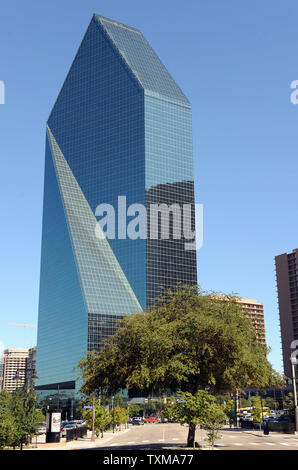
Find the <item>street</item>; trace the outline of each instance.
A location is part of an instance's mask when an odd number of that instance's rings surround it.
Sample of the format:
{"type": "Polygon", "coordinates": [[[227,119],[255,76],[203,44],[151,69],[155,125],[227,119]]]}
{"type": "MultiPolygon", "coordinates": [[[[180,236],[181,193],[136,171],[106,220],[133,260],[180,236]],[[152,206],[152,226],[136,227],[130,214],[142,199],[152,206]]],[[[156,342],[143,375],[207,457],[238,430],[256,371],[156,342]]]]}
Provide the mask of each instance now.
{"type": "MultiPolygon", "coordinates": [[[[131,426],[129,431],[122,434],[116,434],[110,438],[101,445],[97,445],[93,450],[130,450],[163,449],[176,449],[182,446],[185,447],[188,433],[188,428],[179,424],[168,423],[166,424],[146,424],[142,426],[131,426]]],[[[271,433],[267,436],[259,431],[236,429],[230,429],[226,427],[219,432],[223,437],[215,442],[215,449],[220,450],[298,450],[298,436],[278,433],[271,433]]],[[[198,429],[196,433],[196,441],[208,449],[208,444],[204,439],[206,435],[204,431],[198,429]]]]}

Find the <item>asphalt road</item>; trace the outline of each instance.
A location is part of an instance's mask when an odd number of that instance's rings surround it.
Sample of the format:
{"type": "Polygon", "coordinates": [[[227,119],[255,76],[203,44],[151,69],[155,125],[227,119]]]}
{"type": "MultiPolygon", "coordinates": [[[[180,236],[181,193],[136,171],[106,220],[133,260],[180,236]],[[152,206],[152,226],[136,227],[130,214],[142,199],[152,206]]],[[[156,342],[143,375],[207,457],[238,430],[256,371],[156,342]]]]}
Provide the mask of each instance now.
{"type": "Polygon", "coordinates": [[[135,426],[130,425],[130,429],[125,434],[118,434],[111,438],[110,440],[99,447],[94,448],[94,450],[109,450],[113,449],[118,450],[136,450],[159,449],[165,448],[170,449],[174,449],[178,447],[185,446],[187,440],[188,428],[174,423],[164,423],[166,424],[158,423],[147,424],[135,426]]]}
{"type": "MultiPolygon", "coordinates": [[[[129,450],[178,449],[186,446],[188,428],[175,423],[154,423],[141,426],[131,426],[129,430],[122,434],[116,434],[100,446],[95,447],[94,450],[129,450]]],[[[298,436],[278,433],[271,433],[267,436],[258,431],[225,428],[220,431],[222,438],[216,441],[215,448],[221,450],[298,450],[298,436]]],[[[196,440],[199,444],[208,445],[204,439],[206,434],[198,428],[196,435],[196,440]]]]}

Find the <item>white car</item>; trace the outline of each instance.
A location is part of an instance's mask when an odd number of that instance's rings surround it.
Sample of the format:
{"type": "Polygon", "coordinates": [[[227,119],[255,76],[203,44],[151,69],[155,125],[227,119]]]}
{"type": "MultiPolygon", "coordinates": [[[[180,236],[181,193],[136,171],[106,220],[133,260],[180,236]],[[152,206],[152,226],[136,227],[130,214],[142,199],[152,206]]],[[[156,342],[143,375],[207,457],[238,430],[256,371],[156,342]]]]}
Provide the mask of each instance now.
{"type": "Polygon", "coordinates": [[[41,422],[37,424],[39,424],[39,425],[38,429],[37,434],[45,434],[46,432],[46,423],[41,422]]]}

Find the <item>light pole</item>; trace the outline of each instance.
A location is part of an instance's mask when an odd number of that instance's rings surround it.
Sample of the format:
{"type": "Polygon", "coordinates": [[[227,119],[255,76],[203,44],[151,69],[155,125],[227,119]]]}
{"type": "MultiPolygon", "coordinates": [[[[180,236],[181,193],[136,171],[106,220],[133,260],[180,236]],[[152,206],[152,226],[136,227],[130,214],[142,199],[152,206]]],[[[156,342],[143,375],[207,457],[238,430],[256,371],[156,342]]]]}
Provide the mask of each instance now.
{"type": "Polygon", "coordinates": [[[114,415],[114,396],[111,397],[112,401],[112,409],[113,425],[113,433],[115,432],[115,428],[114,415]]]}
{"type": "Polygon", "coordinates": [[[95,440],[95,391],[93,391],[92,398],[92,432],[91,441],[94,442],[95,440]]]}
{"type": "Polygon", "coordinates": [[[296,381],[295,367],[297,363],[297,361],[296,357],[291,356],[291,361],[292,373],[292,377],[293,397],[294,406],[295,420],[295,434],[297,434],[298,432],[298,419],[297,400],[296,381]]]}

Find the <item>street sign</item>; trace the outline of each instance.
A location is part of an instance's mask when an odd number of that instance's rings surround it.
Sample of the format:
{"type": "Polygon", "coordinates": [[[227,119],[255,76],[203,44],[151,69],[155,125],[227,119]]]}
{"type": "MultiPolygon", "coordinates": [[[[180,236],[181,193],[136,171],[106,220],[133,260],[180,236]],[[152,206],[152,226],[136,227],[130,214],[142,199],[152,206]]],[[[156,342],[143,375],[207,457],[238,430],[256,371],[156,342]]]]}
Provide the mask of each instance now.
{"type": "Polygon", "coordinates": [[[84,409],[93,409],[93,406],[84,406],[84,409]]]}

